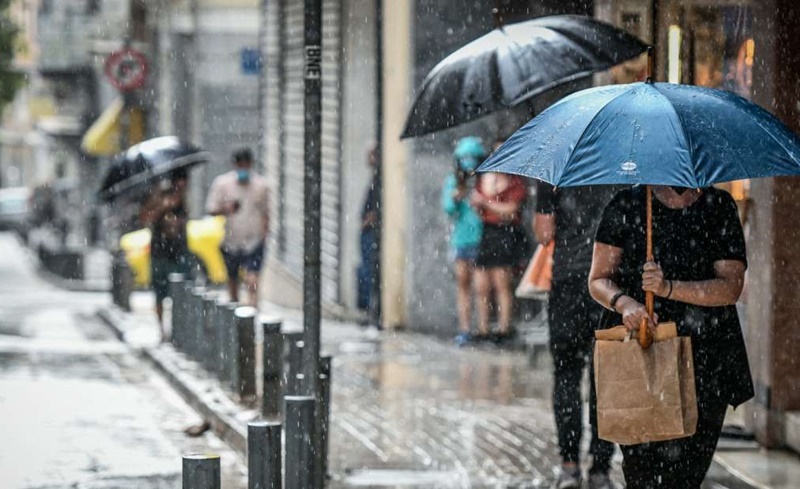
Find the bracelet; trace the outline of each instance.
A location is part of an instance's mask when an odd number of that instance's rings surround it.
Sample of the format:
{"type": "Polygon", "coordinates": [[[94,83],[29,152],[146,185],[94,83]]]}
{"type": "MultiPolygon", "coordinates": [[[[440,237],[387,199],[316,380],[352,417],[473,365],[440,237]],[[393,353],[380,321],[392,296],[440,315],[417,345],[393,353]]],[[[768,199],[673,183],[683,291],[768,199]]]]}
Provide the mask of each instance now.
{"type": "Polygon", "coordinates": [[[616,304],[619,299],[625,294],[624,292],[620,290],[613,296],[609,304],[610,309],[615,312],[618,313],[618,312],[615,307],[616,304]]]}
{"type": "Polygon", "coordinates": [[[666,294],[665,299],[669,299],[670,298],[673,291],[673,282],[672,280],[668,280],[669,286],[669,291],[667,295],[666,294]]]}

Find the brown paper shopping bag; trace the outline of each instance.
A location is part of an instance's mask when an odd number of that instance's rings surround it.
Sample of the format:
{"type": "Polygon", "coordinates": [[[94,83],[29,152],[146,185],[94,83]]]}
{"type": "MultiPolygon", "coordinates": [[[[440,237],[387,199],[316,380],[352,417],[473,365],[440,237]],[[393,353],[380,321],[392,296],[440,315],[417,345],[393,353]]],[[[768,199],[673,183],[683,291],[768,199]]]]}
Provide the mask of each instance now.
{"type": "Polygon", "coordinates": [[[675,323],[666,323],[658,326],[655,342],[645,350],[635,341],[627,341],[628,334],[624,326],[596,332],[596,341],[594,355],[595,385],[597,393],[597,413],[598,433],[600,438],[623,445],[629,445],[687,437],[695,433],[697,418],[697,408],[694,371],[691,341],[689,337],[678,337],[675,323]]]}

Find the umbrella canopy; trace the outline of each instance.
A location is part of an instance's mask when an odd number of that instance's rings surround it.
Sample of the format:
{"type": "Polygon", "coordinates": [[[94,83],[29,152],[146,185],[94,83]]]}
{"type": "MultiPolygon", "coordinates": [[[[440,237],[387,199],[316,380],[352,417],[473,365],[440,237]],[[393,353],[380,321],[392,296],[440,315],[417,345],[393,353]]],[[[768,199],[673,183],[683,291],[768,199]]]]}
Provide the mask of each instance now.
{"type": "Polygon", "coordinates": [[[150,184],[173,171],[208,162],[210,154],[173,136],[167,136],[147,140],[131,147],[116,157],[106,174],[98,194],[105,201],[110,201],[122,194],[150,184]]]}
{"type": "Polygon", "coordinates": [[[800,174],[800,139],[774,116],[758,106],[730,92],[693,86],[662,83],[636,83],[593,88],[570,95],[544,111],[520,129],[477,170],[516,174],[539,179],[558,187],[604,184],[652,184],[698,188],[729,181],[762,177],[800,174]]]}
{"type": "Polygon", "coordinates": [[[427,76],[410,111],[402,138],[423,135],[458,125],[504,108],[512,107],[555,86],[579,79],[609,68],[643,53],[648,46],[636,38],[610,25],[585,17],[564,15],[545,17],[501,27],[464,46],[440,62],[427,76]]]}

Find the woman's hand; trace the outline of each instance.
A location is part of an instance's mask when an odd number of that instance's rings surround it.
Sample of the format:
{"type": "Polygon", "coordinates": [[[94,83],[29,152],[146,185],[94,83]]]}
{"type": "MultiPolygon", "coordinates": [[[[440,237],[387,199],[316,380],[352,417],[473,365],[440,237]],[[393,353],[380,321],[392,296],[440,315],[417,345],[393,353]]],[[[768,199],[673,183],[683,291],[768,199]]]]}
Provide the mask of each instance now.
{"type": "Polygon", "coordinates": [[[621,315],[623,319],[623,323],[629,332],[638,330],[643,320],[647,320],[647,325],[654,334],[658,320],[656,313],[652,318],[648,315],[646,307],[642,304],[627,296],[622,296],[615,305],[617,310],[621,315]]]}
{"type": "Polygon", "coordinates": [[[663,297],[667,295],[669,286],[664,277],[662,268],[656,263],[651,261],[644,264],[642,278],[642,290],[653,292],[656,296],[663,297]]]}

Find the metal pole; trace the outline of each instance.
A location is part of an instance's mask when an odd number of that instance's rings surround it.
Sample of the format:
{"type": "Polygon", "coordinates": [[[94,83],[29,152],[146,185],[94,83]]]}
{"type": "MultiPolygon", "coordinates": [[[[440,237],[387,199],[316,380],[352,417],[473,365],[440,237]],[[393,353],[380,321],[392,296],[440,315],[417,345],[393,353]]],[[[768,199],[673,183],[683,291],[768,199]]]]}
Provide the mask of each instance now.
{"type": "Polygon", "coordinates": [[[305,345],[303,361],[304,377],[301,387],[303,394],[314,396],[320,348],[321,294],[320,276],[321,236],[320,232],[321,214],[321,136],[322,16],[321,0],[305,0],[304,57],[305,105],[304,157],[305,161],[304,190],[304,259],[303,306],[305,345]]]}
{"type": "Polygon", "coordinates": [[[192,454],[183,456],[182,473],[183,476],[182,489],[221,489],[221,481],[220,456],[215,455],[192,454]]]}
{"type": "Polygon", "coordinates": [[[302,369],[303,360],[304,340],[304,334],[301,332],[285,333],[285,342],[287,346],[287,362],[285,388],[285,394],[296,396],[300,394],[302,388],[300,384],[304,376],[302,369]]]}
{"type": "Polygon", "coordinates": [[[263,334],[262,365],[262,417],[279,416],[281,411],[281,384],[283,369],[283,343],[281,333],[282,321],[277,319],[265,320],[261,322],[263,334]]]}
{"type": "Polygon", "coordinates": [[[317,459],[317,465],[318,469],[316,474],[318,478],[316,487],[322,488],[327,477],[328,473],[329,439],[330,421],[331,401],[330,397],[331,393],[331,355],[322,355],[320,358],[320,370],[317,389],[317,411],[316,416],[317,424],[316,429],[318,434],[317,439],[319,444],[315,452],[317,459]]]}
{"type": "Polygon", "coordinates": [[[231,390],[235,392],[235,386],[233,386],[235,365],[238,357],[238,333],[236,328],[235,311],[239,306],[234,302],[228,302],[223,313],[223,318],[222,322],[227,330],[225,336],[225,342],[223,346],[223,352],[224,358],[222,370],[223,370],[223,379],[229,385],[231,390]]]}
{"type": "Polygon", "coordinates": [[[248,489],[282,489],[282,426],[280,422],[256,421],[248,423],[248,489]]]}
{"type": "Polygon", "coordinates": [[[216,364],[216,343],[215,310],[217,294],[213,292],[208,292],[203,296],[202,303],[202,333],[200,347],[202,364],[208,372],[215,372],[216,364]]]}
{"type": "Polygon", "coordinates": [[[381,286],[382,281],[381,259],[382,255],[383,217],[382,207],[383,199],[383,77],[383,0],[376,0],[375,46],[376,106],[375,112],[376,121],[375,128],[376,132],[375,137],[377,150],[374,185],[378,187],[376,191],[378,202],[376,209],[375,240],[375,249],[376,263],[372,264],[373,271],[370,294],[371,304],[368,305],[371,319],[375,320],[377,326],[383,327],[381,286]]]}
{"type": "Polygon", "coordinates": [[[190,338],[188,351],[189,357],[197,362],[202,358],[201,353],[201,346],[203,327],[203,296],[206,290],[202,287],[196,287],[192,290],[191,297],[191,301],[190,305],[191,311],[189,315],[190,322],[190,338]]]}
{"type": "Polygon", "coordinates": [[[236,357],[234,365],[234,393],[238,395],[241,401],[248,402],[254,400],[256,394],[255,359],[255,328],[254,323],[257,312],[254,307],[238,307],[235,311],[236,347],[236,357]]]}
{"type": "Polygon", "coordinates": [[[183,284],[182,299],[182,323],[178,332],[179,336],[179,345],[180,351],[186,353],[189,347],[191,323],[191,315],[192,293],[194,286],[194,281],[186,277],[183,284]]]}
{"type": "Polygon", "coordinates": [[[215,366],[215,370],[218,379],[225,382],[227,373],[226,363],[227,355],[227,350],[229,343],[229,336],[230,324],[227,320],[228,309],[227,307],[228,303],[225,299],[218,298],[215,304],[213,321],[215,332],[215,339],[216,339],[214,352],[215,366]]]}
{"type": "Polygon", "coordinates": [[[314,485],[317,480],[314,454],[315,426],[315,399],[310,396],[286,396],[285,400],[286,422],[286,464],[285,489],[306,489],[319,487],[314,485]]]}
{"type": "Polygon", "coordinates": [[[169,289],[172,304],[171,311],[171,339],[173,346],[178,350],[181,346],[180,344],[183,327],[182,322],[185,318],[183,310],[185,304],[183,283],[184,281],[184,275],[180,273],[172,273],[168,275],[169,289]]]}

